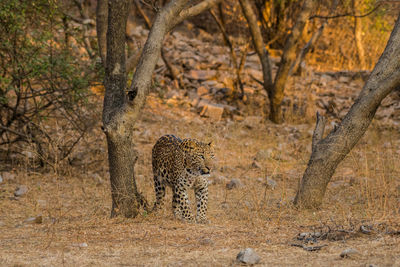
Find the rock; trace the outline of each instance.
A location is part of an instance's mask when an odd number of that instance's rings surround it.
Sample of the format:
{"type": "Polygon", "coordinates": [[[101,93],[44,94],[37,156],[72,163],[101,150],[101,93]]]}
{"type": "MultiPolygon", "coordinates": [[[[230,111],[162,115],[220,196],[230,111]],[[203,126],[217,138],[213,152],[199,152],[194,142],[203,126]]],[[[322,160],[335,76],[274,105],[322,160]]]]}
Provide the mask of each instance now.
{"type": "Polygon", "coordinates": [[[239,179],[233,178],[230,182],[226,184],[226,188],[229,190],[236,188],[240,188],[244,186],[243,185],[241,181],[239,179]]]}
{"type": "Polygon", "coordinates": [[[222,203],[221,206],[222,209],[228,209],[229,208],[229,204],[225,202],[226,203],[222,203]]]}
{"type": "Polygon", "coordinates": [[[101,176],[97,173],[92,173],[91,176],[96,184],[96,186],[99,186],[103,184],[104,182],[101,176]]]}
{"type": "Polygon", "coordinates": [[[0,183],[4,182],[3,181],[3,179],[1,175],[0,176],[0,183]]]}
{"type": "Polygon", "coordinates": [[[261,81],[263,80],[263,72],[260,70],[259,70],[248,68],[247,71],[248,75],[249,75],[254,78],[261,81]]]}
{"type": "Polygon", "coordinates": [[[253,168],[261,169],[262,167],[260,163],[256,161],[253,161],[252,165],[250,166],[253,168]]]}
{"type": "Polygon", "coordinates": [[[248,87],[245,87],[243,88],[244,94],[250,95],[253,95],[255,91],[253,88],[248,87]]]}
{"type": "Polygon", "coordinates": [[[165,95],[166,98],[168,99],[172,98],[176,98],[180,96],[178,91],[176,90],[172,90],[168,91],[165,95]]]}
{"type": "Polygon", "coordinates": [[[260,116],[247,116],[242,123],[247,127],[250,129],[259,127],[261,123],[262,119],[262,117],[260,116]]]}
{"type": "Polygon", "coordinates": [[[332,77],[331,76],[326,74],[322,74],[320,77],[320,83],[324,84],[325,85],[332,80],[332,77]]]}
{"type": "MultiPolygon", "coordinates": [[[[202,99],[201,100],[197,102],[195,106],[198,108],[204,108],[205,106],[210,104],[210,102],[206,100],[202,99]]],[[[198,97],[197,99],[199,99],[198,97]]]]}
{"type": "Polygon", "coordinates": [[[46,200],[38,199],[37,202],[38,205],[42,207],[46,207],[47,203],[46,200]]]}
{"type": "Polygon", "coordinates": [[[360,254],[358,250],[351,248],[349,248],[344,250],[340,253],[340,257],[344,258],[348,258],[356,256],[360,254]]]}
{"type": "Polygon", "coordinates": [[[179,105],[179,101],[175,98],[169,98],[166,102],[166,104],[170,106],[171,107],[175,107],[179,105]]]}
{"type": "Polygon", "coordinates": [[[14,180],[15,176],[16,175],[8,172],[4,172],[3,174],[2,172],[2,179],[3,177],[4,181],[9,180],[14,180]]]}
{"type": "Polygon", "coordinates": [[[275,180],[268,178],[267,177],[266,183],[267,187],[273,190],[274,190],[277,185],[277,182],[275,180]]]}
{"type": "Polygon", "coordinates": [[[210,80],[216,77],[217,72],[214,70],[190,70],[187,74],[183,75],[189,79],[194,80],[199,80],[201,81],[210,80]]]}
{"type": "Polygon", "coordinates": [[[204,238],[202,239],[198,242],[202,245],[213,245],[214,243],[215,242],[211,239],[207,238],[204,238]]]}
{"type": "Polygon", "coordinates": [[[236,258],[236,260],[238,263],[242,263],[246,264],[251,265],[259,263],[261,259],[254,250],[250,248],[247,248],[239,252],[236,258]]]}
{"type": "Polygon", "coordinates": [[[22,151],[22,154],[26,156],[27,158],[32,159],[34,158],[34,154],[30,151],[22,151]]]}
{"type": "Polygon", "coordinates": [[[269,158],[271,158],[272,154],[272,149],[269,149],[265,150],[259,150],[256,154],[254,159],[257,161],[263,161],[269,158]]]}
{"type": "Polygon", "coordinates": [[[201,116],[209,117],[210,118],[214,121],[218,121],[221,120],[223,112],[224,112],[224,108],[222,105],[207,103],[209,104],[204,105],[202,110],[200,113],[201,116]]]}
{"type": "Polygon", "coordinates": [[[197,94],[200,98],[201,97],[208,94],[209,92],[209,91],[206,87],[202,86],[201,86],[197,88],[197,94]]]}
{"type": "Polygon", "coordinates": [[[361,225],[360,228],[360,232],[364,234],[371,234],[373,230],[371,226],[365,225],[361,225]]]}
{"type": "Polygon", "coordinates": [[[24,223],[32,223],[41,224],[43,221],[42,215],[38,215],[40,216],[32,217],[31,217],[25,220],[24,223]]]}
{"type": "Polygon", "coordinates": [[[243,121],[244,119],[244,117],[239,115],[233,115],[233,120],[238,121],[243,121]]]}
{"type": "Polygon", "coordinates": [[[88,244],[85,242],[81,243],[76,243],[72,244],[72,246],[77,247],[84,248],[88,247],[88,244]]]}
{"type": "Polygon", "coordinates": [[[221,84],[216,81],[212,80],[207,80],[209,81],[205,81],[201,83],[203,85],[209,87],[214,87],[219,88],[223,87],[223,84],[221,84]]]}
{"type": "Polygon", "coordinates": [[[342,76],[339,77],[339,82],[342,83],[349,83],[350,81],[350,77],[342,76]]]}
{"type": "Polygon", "coordinates": [[[15,190],[14,195],[15,197],[19,197],[22,196],[28,192],[28,190],[27,186],[23,185],[21,185],[15,190]]]}
{"type": "Polygon", "coordinates": [[[223,83],[225,87],[231,89],[232,93],[234,89],[233,88],[235,87],[234,84],[235,83],[233,79],[229,77],[226,77],[226,75],[223,79],[222,83],[223,83]]]}

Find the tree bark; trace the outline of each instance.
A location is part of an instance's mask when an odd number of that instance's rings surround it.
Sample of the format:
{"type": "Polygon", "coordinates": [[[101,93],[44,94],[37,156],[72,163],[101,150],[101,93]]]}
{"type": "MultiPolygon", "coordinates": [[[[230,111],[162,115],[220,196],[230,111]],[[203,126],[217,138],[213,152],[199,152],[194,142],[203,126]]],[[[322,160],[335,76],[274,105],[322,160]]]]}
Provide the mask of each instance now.
{"type": "MultiPolygon", "coordinates": [[[[318,208],[321,204],[328,184],[338,165],[355,145],[365,132],[370,124],[382,100],[392,91],[400,88],[400,16],[399,16],[386,47],[370,76],[357,99],[338,127],[329,133],[326,138],[319,140],[322,136],[320,132],[313,142],[313,150],[306,170],[304,174],[294,202],[298,206],[305,208],[318,208]]],[[[317,123],[316,129],[324,129],[317,123]]]]}
{"type": "Polygon", "coordinates": [[[271,112],[270,113],[270,120],[275,123],[281,123],[283,118],[282,119],[281,105],[284,95],[284,90],[289,74],[290,69],[293,62],[295,61],[298,49],[298,40],[301,35],[306,22],[310,15],[316,3],[316,0],[305,0],[302,7],[301,11],[293,28],[291,33],[286,40],[279,68],[274,81],[274,87],[270,99],[271,112]]]}

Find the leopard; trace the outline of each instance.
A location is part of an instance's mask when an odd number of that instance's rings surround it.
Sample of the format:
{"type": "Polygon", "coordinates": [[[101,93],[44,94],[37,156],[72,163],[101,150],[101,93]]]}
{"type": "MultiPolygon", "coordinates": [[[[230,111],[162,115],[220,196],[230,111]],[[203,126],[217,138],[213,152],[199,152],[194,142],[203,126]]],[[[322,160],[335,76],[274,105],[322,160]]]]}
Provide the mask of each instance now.
{"type": "Polygon", "coordinates": [[[184,221],[205,224],[209,222],[207,218],[208,186],[208,178],[214,166],[214,161],[215,157],[212,142],[206,143],[193,139],[181,139],[170,133],[159,138],[153,147],[152,152],[152,166],[154,178],[154,185],[156,200],[153,207],[153,211],[159,210],[164,204],[165,195],[167,186],[172,189],[172,209],[175,217],[184,221]],[[197,211],[195,218],[191,211],[188,193],[188,189],[194,189],[197,211]]]}

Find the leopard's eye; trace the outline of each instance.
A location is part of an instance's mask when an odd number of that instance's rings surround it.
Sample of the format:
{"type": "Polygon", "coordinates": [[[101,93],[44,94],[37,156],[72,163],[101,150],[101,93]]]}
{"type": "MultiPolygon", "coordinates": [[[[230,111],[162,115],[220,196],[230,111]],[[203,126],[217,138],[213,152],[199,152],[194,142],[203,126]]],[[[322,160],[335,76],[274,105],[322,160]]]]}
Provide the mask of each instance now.
{"type": "Polygon", "coordinates": [[[205,160],[203,159],[205,159],[204,155],[200,155],[201,159],[205,160]]]}

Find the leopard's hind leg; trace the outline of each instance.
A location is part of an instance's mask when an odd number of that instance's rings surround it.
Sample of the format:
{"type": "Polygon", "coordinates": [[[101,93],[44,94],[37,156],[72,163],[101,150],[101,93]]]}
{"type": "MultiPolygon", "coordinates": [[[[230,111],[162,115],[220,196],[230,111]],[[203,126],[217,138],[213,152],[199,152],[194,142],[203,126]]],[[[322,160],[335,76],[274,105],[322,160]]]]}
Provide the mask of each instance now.
{"type": "Polygon", "coordinates": [[[157,211],[158,210],[164,205],[165,191],[165,186],[164,182],[159,175],[154,175],[154,187],[156,196],[156,200],[153,207],[153,211],[157,211]]]}

